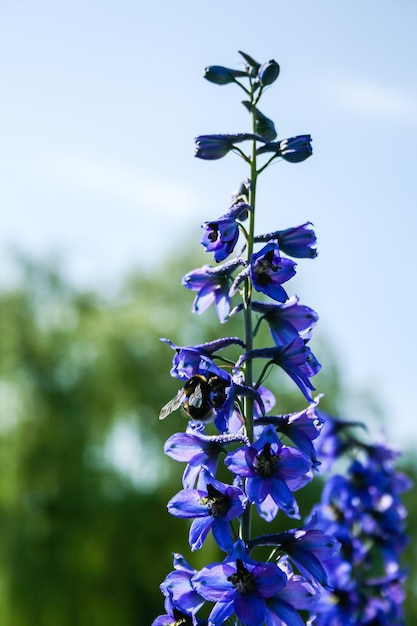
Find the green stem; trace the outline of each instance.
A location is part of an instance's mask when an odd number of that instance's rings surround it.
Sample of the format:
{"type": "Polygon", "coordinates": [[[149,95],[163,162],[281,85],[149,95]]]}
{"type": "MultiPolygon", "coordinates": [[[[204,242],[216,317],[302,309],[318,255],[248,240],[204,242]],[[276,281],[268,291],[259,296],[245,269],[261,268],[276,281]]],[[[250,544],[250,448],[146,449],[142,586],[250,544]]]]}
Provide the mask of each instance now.
{"type": "MultiPolygon", "coordinates": [[[[252,154],[250,162],[250,190],[249,203],[253,209],[249,213],[249,222],[247,244],[247,260],[249,265],[254,246],[255,218],[256,190],[257,177],[256,162],[256,141],[252,141],[252,154]]],[[[243,304],[245,344],[247,352],[253,350],[253,329],[251,305],[252,289],[251,281],[248,277],[245,283],[243,304]]],[[[254,428],[253,424],[254,418],[254,403],[253,398],[246,397],[244,404],[245,409],[244,413],[245,417],[246,431],[249,440],[253,442],[254,432],[254,428]]],[[[241,534],[242,538],[245,542],[249,541],[251,537],[251,506],[248,506],[242,516],[241,534]]],[[[245,384],[251,387],[253,384],[253,373],[252,360],[248,359],[246,363],[245,374],[245,384]]],[[[256,117],[252,113],[252,131],[255,135],[256,129],[256,117]]],[[[251,96],[251,100],[253,100],[254,95],[252,91],[251,96]]]]}
{"type": "MultiPolygon", "coordinates": [[[[256,143],[254,140],[253,144],[251,166],[251,180],[249,204],[253,207],[249,215],[248,242],[247,249],[247,260],[249,265],[251,256],[253,254],[254,242],[255,216],[256,184],[257,175],[256,170],[256,143]]],[[[245,343],[247,352],[253,350],[253,329],[251,305],[252,287],[249,277],[245,282],[244,305],[244,321],[245,343]]],[[[253,398],[246,398],[245,409],[245,415],[247,434],[250,440],[253,441],[253,398]]],[[[245,383],[248,387],[253,385],[253,375],[252,360],[248,359],[246,363],[245,376],[245,383]]]]}
{"type": "Polygon", "coordinates": [[[277,159],[277,155],[273,155],[258,171],[257,173],[258,175],[264,171],[271,163],[276,157],[277,159]]]}

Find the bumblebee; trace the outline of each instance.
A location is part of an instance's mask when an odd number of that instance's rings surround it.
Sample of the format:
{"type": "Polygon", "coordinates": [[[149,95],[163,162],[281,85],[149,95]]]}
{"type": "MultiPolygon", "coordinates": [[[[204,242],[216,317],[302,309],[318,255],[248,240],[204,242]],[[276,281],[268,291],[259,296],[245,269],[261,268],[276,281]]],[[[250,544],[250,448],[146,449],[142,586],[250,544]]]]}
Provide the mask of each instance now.
{"type": "Polygon", "coordinates": [[[164,419],[174,411],[182,406],[184,413],[193,420],[199,422],[207,422],[214,418],[215,410],[220,408],[226,399],[225,389],[227,385],[226,381],[215,375],[208,377],[201,375],[193,375],[170,401],[162,407],[159,416],[160,420],[164,419]]]}

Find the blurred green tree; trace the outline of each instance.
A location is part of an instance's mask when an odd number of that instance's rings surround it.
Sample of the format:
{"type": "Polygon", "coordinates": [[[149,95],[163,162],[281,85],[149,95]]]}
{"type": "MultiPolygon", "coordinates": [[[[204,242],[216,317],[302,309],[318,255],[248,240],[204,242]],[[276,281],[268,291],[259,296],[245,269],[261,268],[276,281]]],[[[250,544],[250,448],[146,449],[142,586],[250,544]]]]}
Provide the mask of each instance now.
{"type": "MultiPolygon", "coordinates": [[[[195,323],[190,311],[192,295],[185,291],[181,299],[180,277],[195,264],[187,259],[130,275],[115,294],[74,289],[56,267],[20,259],[20,284],[0,293],[0,466],[3,479],[0,483],[0,613],[4,626],[115,626],[145,626],[163,609],[159,585],[172,567],[172,552],[182,550],[188,558],[184,521],[167,515],[166,501],[179,489],[183,467],[162,455],[163,441],[176,430],[175,421],[185,419],[177,412],[164,422],[158,422],[159,409],[181,386],[168,375],[173,352],[158,339],[162,334],[183,345],[215,338],[220,330],[214,314],[209,311],[195,323]]],[[[343,388],[331,351],[321,342],[325,358],[316,350],[326,366],[316,385],[327,393],[321,406],[330,413],[343,403],[343,388]]],[[[279,412],[285,412],[303,407],[299,392],[283,379],[270,379],[271,389],[279,385],[279,412]]],[[[298,495],[302,510],[307,513],[319,490],[319,480],[298,495]]],[[[215,546],[209,542],[204,556],[194,553],[191,560],[196,567],[202,566],[215,546]]],[[[239,334],[238,321],[232,319],[225,329],[226,334],[239,334]]],[[[410,610],[417,614],[415,597],[410,596],[410,610]]]]}

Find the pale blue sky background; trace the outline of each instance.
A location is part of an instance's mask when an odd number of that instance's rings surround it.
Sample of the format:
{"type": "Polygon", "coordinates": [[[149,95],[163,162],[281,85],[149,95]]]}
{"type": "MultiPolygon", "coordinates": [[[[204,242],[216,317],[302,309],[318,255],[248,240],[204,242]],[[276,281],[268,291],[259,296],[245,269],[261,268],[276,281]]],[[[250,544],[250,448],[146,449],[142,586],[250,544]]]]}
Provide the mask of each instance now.
{"type": "Polygon", "coordinates": [[[228,208],[231,193],[247,173],[244,163],[232,155],[212,164],[194,159],[193,137],[201,133],[248,131],[248,115],[240,104],[241,92],[231,86],[220,88],[201,79],[207,64],[239,65],[239,48],[261,61],[275,57],[282,69],[279,81],[264,97],[262,111],[275,120],[280,138],[310,132],[314,140],[314,156],[300,166],[282,163],[269,170],[260,182],[258,231],[289,227],[309,220],[314,222],[319,240],[319,258],[299,263],[299,294],[303,302],[315,308],[321,316],[320,330],[338,345],[347,383],[374,390],[387,405],[389,437],[397,444],[416,436],[415,386],[417,345],[414,328],[417,308],[415,242],[417,227],[417,2],[413,0],[256,0],[167,1],[99,0],[46,1],[0,0],[0,233],[1,281],[9,281],[7,250],[13,246],[43,258],[53,251],[64,255],[70,275],[84,284],[107,284],[132,267],[158,262],[174,245],[198,247],[201,221],[215,218],[228,208]],[[187,235],[194,225],[195,238],[187,235]]]}

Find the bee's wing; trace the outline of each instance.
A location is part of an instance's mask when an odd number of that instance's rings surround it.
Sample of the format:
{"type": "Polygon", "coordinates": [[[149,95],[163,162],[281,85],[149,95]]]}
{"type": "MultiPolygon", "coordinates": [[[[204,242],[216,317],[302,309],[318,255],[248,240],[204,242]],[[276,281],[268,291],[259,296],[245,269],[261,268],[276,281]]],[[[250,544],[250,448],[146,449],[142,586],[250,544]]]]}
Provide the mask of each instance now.
{"type": "Polygon", "coordinates": [[[183,389],[178,391],[175,397],[170,400],[169,402],[164,405],[160,411],[159,417],[160,421],[164,419],[180,407],[182,403],[185,398],[185,395],[183,389]]]}
{"type": "Polygon", "coordinates": [[[202,406],[203,398],[201,386],[199,383],[193,391],[189,396],[188,399],[188,404],[192,406],[192,407],[199,408],[202,406]]]}

